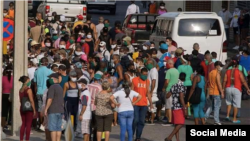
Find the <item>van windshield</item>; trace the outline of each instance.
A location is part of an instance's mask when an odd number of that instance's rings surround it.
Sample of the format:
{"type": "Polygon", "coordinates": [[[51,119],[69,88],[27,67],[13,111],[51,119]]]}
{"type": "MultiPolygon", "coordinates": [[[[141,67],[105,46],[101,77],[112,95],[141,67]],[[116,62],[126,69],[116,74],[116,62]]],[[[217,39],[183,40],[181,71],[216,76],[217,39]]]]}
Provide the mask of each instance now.
{"type": "Polygon", "coordinates": [[[181,19],[179,22],[178,35],[181,36],[217,36],[221,35],[221,30],[220,25],[218,19],[181,19]]]}
{"type": "Polygon", "coordinates": [[[81,3],[82,4],[86,4],[86,1],[84,0],[45,0],[45,2],[52,3],[68,3],[77,4],[81,3]]]}

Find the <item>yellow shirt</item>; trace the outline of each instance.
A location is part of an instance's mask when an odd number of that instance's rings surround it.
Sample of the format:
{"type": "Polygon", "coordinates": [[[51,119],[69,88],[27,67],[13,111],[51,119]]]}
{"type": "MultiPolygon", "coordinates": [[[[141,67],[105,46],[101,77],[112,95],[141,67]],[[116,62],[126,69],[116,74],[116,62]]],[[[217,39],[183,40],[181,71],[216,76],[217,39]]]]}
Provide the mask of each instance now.
{"type": "Polygon", "coordinates": [[[136,58],[140,57],[139,56],[139,52],[134,52],[132,56],[132,57],[135,62],[136,58]]]}

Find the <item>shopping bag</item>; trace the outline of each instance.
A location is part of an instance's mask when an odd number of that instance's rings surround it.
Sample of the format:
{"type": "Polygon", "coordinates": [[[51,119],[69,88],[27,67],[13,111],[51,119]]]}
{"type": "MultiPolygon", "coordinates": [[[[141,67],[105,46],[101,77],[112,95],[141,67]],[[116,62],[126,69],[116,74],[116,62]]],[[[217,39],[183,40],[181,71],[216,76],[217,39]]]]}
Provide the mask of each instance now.
{"type": "Polygon", "coordinates": [[[65,134],[64,132],[65,136],[65,141],[74,141],[74,137],[75,139],[74,135],[74,131],[73,126],[71,120],[71,118],[68,118],[67,125],[66,123],[65,134]]]}

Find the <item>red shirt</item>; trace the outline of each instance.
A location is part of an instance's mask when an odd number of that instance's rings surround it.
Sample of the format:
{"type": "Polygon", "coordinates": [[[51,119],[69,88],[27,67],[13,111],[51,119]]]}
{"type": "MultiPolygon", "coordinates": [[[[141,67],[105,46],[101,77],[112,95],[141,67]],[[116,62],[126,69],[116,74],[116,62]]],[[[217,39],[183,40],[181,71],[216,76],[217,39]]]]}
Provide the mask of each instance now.
{"type": "Polygon", "coordinates": [[[89,45],[86,43],[85,42],[82,46],[82,51],[83,49],[84,53],[88,55],[89,53],[89,45]]]}
{"type": "Polygon", "coordinates": [[[228,69],[230,70],[227,70],[226,75],[227,77],[226,88],[231,87],[231,85],[235,85],[233,86],[238,89],[240,91],[242,91],[242,84],[240,78],[240,73],[239,69],[235,69],[234,74],[234,84],[231,84],[231,75],[232,69],[228,69]]]}
{"type": "Polygon", "coordinates": [[[205,76],[206,80],[208,80],[208,67],[205,63],[205,61],[202,61],[200,65],[202,66],[205,76]]]}

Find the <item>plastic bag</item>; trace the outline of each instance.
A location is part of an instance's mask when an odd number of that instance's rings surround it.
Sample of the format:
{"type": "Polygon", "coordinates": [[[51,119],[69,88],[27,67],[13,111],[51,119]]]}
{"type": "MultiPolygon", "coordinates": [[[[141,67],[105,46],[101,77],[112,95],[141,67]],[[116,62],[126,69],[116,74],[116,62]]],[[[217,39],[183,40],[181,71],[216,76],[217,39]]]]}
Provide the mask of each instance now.
{"type": "Polygon", "coordinates": [[[74,141],[75,135],[74,134],[74,130],[72,125],[71,118],[68,118],[68,120],[66,125],[65,134],[64,132],[65,136],[65,141],[74,141]]]}

